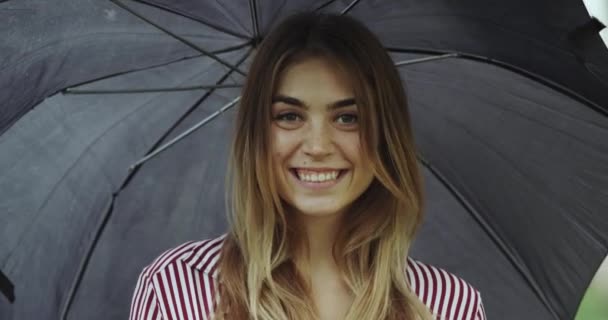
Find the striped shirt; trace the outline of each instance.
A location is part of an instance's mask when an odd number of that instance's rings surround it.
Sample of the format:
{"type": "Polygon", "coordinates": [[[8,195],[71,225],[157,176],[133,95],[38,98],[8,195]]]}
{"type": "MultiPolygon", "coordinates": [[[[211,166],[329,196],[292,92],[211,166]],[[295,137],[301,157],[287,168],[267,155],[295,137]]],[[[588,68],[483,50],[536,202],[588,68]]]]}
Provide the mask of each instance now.
{"type": "MultiPolygon", "coordinates": [[[[217,303],[216,293],[218,273],[218,258],[225,234],[217,238],[188,242],[164,252],[149,265],[145,267],[139,276],[134,293],[130,310],[130,320],[166,320],[181,319],[204,320],[212,319],[217,303]]],[[[447,320],[485,320],[486,318],[480,294],[475,288],[461,279],[439,268],[428,265],[408,257],[407,278],[412,289],[422,302],[429,307],[434,314],[438,315],[436,319],[447,320]]]]}

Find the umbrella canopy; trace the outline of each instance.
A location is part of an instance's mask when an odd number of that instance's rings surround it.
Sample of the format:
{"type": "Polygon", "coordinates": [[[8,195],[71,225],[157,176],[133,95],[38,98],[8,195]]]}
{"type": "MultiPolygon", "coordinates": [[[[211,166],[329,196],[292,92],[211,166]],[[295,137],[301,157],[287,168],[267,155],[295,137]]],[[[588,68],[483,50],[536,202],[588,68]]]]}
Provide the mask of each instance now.
{"type": "Polygon", "coordinates": [[[0,44],[0,245],[0,319],[93,319],[126,318],[138,273],[163,251],[186,241],[213,237],[225,232],[224,177],[235,103],[255,46],[278,20],[297,9],[347,13],[361,20],[380,37],[400,69],[409,98],[415,137],[426,185],[426,219],[410,255],[461,276],[481,291],[489,319],[572,319],[587,286],[608,250],[608,92],[604,81],[608,66],[608,54],[597,35],[588,33],[589,18],[582,2],[564,1],[418,1],[240,1],[216,2],[185,0],[108,1],[26,0],[0,2],[0,44]],[[142,164],[129,169],[137,161],[208,117],[205,125],[142,164]],[[448,58],[420,61],[447,52],[457,53],[448,58]]]}

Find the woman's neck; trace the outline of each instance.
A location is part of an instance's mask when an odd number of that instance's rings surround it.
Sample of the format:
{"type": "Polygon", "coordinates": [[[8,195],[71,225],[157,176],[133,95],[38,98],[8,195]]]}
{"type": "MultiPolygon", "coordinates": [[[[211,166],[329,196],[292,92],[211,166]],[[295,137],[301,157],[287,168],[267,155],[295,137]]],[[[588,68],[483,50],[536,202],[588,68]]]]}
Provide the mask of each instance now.
{"type": "Polygon", "coordinates": [[[309,248],[309,254],[306,260],[311,272],[318,270],[336,270],[336,263],[333,257],[332,251],[336,235],[341,224],[341,214],[337,213],[332,215],[322,216],[317,216],[298,214],[298,224],[304,228],[309,248]]]}

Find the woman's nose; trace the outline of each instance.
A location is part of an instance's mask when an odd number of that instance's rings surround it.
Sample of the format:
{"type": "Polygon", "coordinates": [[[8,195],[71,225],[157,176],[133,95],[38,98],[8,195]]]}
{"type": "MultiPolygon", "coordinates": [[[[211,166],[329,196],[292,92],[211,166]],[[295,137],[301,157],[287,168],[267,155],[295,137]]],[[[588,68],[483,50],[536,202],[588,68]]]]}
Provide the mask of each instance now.
{"type": "Polygon", "coordinates": [[[333,152],[333,148],[331,140],[331,134],[329,128],[324,124],[311,124],[309,128],[304,137],[303,149],[304,153],[312,157],[318,158],[327,156],[333,152]]]}

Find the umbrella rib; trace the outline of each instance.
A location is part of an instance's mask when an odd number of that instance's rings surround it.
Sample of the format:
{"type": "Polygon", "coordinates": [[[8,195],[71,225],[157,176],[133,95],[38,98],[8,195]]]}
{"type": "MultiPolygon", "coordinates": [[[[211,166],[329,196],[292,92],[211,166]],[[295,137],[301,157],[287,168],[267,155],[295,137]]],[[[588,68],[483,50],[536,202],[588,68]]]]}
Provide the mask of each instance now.
{"type": "MultiPolygon", "coordinates": [[[[161,137],[158,141],[151,149],[148,154],[154,153],[157,149],[163,147],[157,147],[160,143],[173,129],[177,127],[181,121],[197,108],[213,91],[207,91],[205,95],[190,108],[184,115],[177,120],[175,124],[168,129],[166,134],[161,137]]],[[[252,51],[252,47],[241,59],[237,64],[241,64],[249,55],[252,51]]],[[[231,70],[223,77],[217,83],[220,84],[230,76],[231,70]]],[[[135,165],[130,166],[130,171],[134,171],[132,169],[135,165]]]]}
{"type": "Polygon", "coordinates": [[[340,12],[340,15],[343,15],[349,12],[355,5],[359,3],[359,0],[354,0],[344,9],[340,12]]]}
{"type": "Polygon", "coordinates": [[[436,56],[420,58],[408,60],[398,61],[400,62],[395,63],[395,66],[409,65],[414,64],[432,61],[437,60],[442,60],[448,58],[454,57],[458,57],[460,53],[449,53],[445,54],[436,56]]]}
{"type": "Polygon", "coordinates": [[[251,17],[252,21],[252,26],[254,33],[254,39],[258,39],[259,35],[259,29],[257,9],[257,4],[255,0],[249,0],[249,4],[251,17]]]}
{"type": "MultiPolygon", "coordinates": [[[[608,108],[602,107],[588,99],[558,83],[552,81],[538,74],[530,72],[511,64],[491,58],[472,54],[459,52],[457,57],[460,58],[477,61],[498,66],[540,83],[569,97],[584,105],[602,115],[608,117],[608,108]]],[[[445,54],[446,52],[439,50],[421,48],[385,47],[386,50],[390,52],[403,53],[438,54],[445,54]]]]}
{"type": "Polygon", "coordinates": [[[76,276],[75,281],[73,281],[67,296],[68,298],[62,309],[61,315],[59,319],[65,320],[67,319],[67,315],[71,306],[75,295],[84,276],[84,272],[93,254],[93,250],[100,238],[110,216],[108,213],[113,211],[115,199],[117,195],[114,193],[109,200],[108,205],[104,208],[103,212],[105,212],[104,216],[98,224],[95,235],[92,242],[90,244],[84,257],[81,261],[79,265],[78,272],[76,276]]]}
{"type": "Polygon", "coordinates": [[[69,88],[65,89],[64,94],[115,94],[148,93],[171,92],[187,91],[191,91],[205,89],[233,88],[242,87],[242,84],[224,84],[222,85],[202,85],[198,86],[178,87],[169,88],[131,89],[100,90],[85,90],[73,89],[69,88]]]}
{"type": "Polygon", "coordinates": [[[313,10],[314,11],[318,11],[325,8],[327,6],[333,3],[334,2],[336,1],[334,0],[330,0],[326,2],[313,10]]]}
{"type": "MultiPolygon", "coordinates": [[[[107,75],[82,82],[73,85],[65,89],[63,89],[64,91],[81,86],[95,82],[129,74],[136,72],[150,70],[155,68],[167,66],[176,63],[193,59],[199,58],[205,56],[204,54],[198,54],[194,56],[186,57],[171,61],[155,65],[145,67],[137,69],[133,69],[128,71],[124,71],[107,75]]],[[[249,41],[242,44],[215,51],[213,52],[216,53],[235,51],[250,45],[251,41],[249,41]]]]}
{"type": "Polygon", "coordinates": [[[145,162],[152,158],[179,141],[192,133],[221,114],[227,110],[231,108],[242,98],[238,96],[230,102],[201,121],[163,145],[141,159],[129,167],[129,171],[132,171],[145,162]]]}
{"type": "Polygon", "coordinates": [[[199,17],[192,17],[185,14],[174,9],[169,8],[152,3],[142,0],[130,0],[132,1],[144,4],[145,5],[156,8],[160,10],[166,11],[185,18],[202,24],[218,31],[243,39],[249,39],[250,37],[246,35],[241,34],[237,32],[218,25],[214,24],[203,19],[199,17]]]}
{"type": "MultiPolygon", "coordinates": [[[[119,194],[128,184],[138,171],[137,168],[135,170],[131,170],[117,191],[112,194],[109,204],[104,211],[103,216],[95,234],[96,235],[89,246],[86,254],[79,266],[78,273],[75,277],[63,308],[60,319],[66,320],[68,313],[81,282],[84,276],[84,273],[100,238],[113,212],[115,200],[119,194]]],[[[185,112],[152,147],[151,150],[155,150],[159,143],[165,138],[190,114],[208,98],[213,91],[208,91],[185,112]]],[[[218,82],[220,85],[232,72],[232,71],[228,71],[218,82]]],[[[249,55],[252,50],[250,49],[240,60],[238,64],[242,63],[249,55]]]]}
{"type": "Polygon", "coordinates": [[[224,48],[225,49],[221,49],[213,51],[211,52],[215,54],[216,54],[229,52],[238,50],[252,44],[252,40],[251,39],[247,39],[247,41],[238,45],[233,46],[224,48]]]}
{"type": "Polygon", "coordinates": [[[417,158],[446,188],[482,228],[489,237],[522,276],[537,296],[553,316],[557,319],[560,319],[556,311],[549,302],[545,294],[544,294],[526,266],[517,259],[513,253],[509,250],[507,245],[502,241],[500,237],[489,225],[482,217],[479,213],[454,186],[450,183],[446,177],[442,174],[418,153],[417,154],[417,158]]]}
{"type": "Polygon", "coordinates": [[[109,0],[118,6],[126,10],[135,16],[139,18],[145,22],[160,30],[170,36],[194,49],[212,58],[217,61],[223,65],[240,74],[246,76],[245,72],[242,71],[236,67],[211,52],[206,50],[190,41],[178,35],[159,25],[148,19],[134,10],[123,3],[119,0],[109,0]]]}

